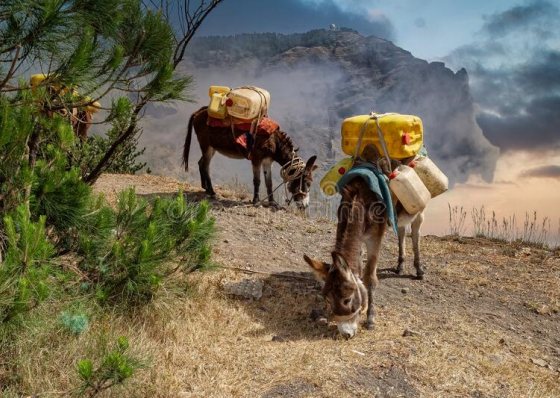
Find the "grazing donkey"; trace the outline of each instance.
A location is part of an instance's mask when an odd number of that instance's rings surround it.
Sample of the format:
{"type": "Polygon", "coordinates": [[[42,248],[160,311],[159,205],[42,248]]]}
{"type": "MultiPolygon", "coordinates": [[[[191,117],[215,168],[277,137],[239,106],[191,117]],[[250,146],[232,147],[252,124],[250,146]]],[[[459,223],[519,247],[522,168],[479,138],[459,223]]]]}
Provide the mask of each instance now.
{"type": "MultiPolygon", "coordinates": [[[[207,124],[208,118],[207,107],[203,107],[190,117],[183,153],[183,164],[187,172],[193,126],[203,155],[198,162],[202,187],[208,195],[215,197],[215,192],[212,185],[209,170],[211,161],[216,151],[227,157],[235,159],[245,159],[245,155],[239,150],[234,139],[234,134],[230,127],[214,127],[207,124]]],[[[272,163],[276,162],[283,166],[296,162],[302,162],[296,153],[297,151],[290,137],[284,132],[278,130],[268,136],[260,135],[256,136],[251,155],[251,160],[253,168],[253,183],[254,187],[253,204],[259,203],[260,175],[261,167],[264,172],[268,204],[277,206],[273,196],[272,171],[272,163]]],[[[318,167],[314,164],[317,156],[312,156],[306,163],[304,168],[291,178],[287,183],[287,189],[291,194],[294,201],[299,208],[306,208],[309,204],[309,191],[313,178],[313,173],[318,167]]]]}
{"type": "MultiPolygon", "coordinates": [[[[332,265],[304,255],[304,259],[311,267],[319,279],[324,281],[323,293],[342,336],[348,339],[356,334],[361,312],[367,309],[366,329],[373,330],[375,312],[373,296],[378,283],[377,272],[377,264],[384,234],[387,224],[387,208],[382,199],[370,189],[367,182],[361,177],[356,177],[341,190],[341,203],[338,210],[338,222],[335,247],[332,253],[332,265]],[[362,263],[361,252],[363,242],[367,249],[367,260],[364,268],[362,263]]],[[[396,207],[398,219],[399,253],[399,261],[396,271],[399,275],[403,272],[405,227],[409,223],[412,227],[417,277],[421,279],[424,275],[419,256],[419,232],[423,219],[423,213],[409,215],[399,202],[396,207]]]]}

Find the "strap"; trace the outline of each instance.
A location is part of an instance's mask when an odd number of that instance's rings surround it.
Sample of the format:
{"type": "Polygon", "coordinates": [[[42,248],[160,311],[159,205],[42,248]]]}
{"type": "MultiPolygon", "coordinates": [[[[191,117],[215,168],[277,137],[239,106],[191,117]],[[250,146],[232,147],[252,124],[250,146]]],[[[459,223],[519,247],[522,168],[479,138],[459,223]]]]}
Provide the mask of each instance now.
{"type": "Polygon", "coordinates": [[[389,168],[391,169],[391,160],[389,156],[387,146],[379,123],[379,119],[385,116],[391,115],[395,113],[378,114],[374,112],[371,112],[369,117],[365,122],[360,133],[356,147],[354,155],[355,160],[359,155],[361,147],[363,137],[366,130],[367,126],[371,120],[376,120],[377,129],[380,140],[389,168]]]}

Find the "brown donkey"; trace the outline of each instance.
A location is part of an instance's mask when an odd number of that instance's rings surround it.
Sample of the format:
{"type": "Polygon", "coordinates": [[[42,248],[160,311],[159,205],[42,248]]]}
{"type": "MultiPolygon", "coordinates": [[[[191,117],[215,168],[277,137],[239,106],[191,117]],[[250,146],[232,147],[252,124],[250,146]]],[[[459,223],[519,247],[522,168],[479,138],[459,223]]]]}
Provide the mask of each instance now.
{"type": "MultiPolygon", "coordinates": [[[[382,199],[370,190],[366,182],[360,177],[356,177],[341,190],[341,203],[338,210],[338,222],[335,247],[332,255],[334,263],[330,264],[304,256],[305,261],[311,266],[318,278],[324,281],[323,293],[337,324],[340,333],[346,338],[351,338],[356,334],[361,312],[367,308],[366,327],[371,330],[374,326],[375,311],[373,297],[378,282],[377,273],[377,264],[384,234],[387,224],[386,207],[382,199]],[[367,249],[367,261],[364,269],[362,264],[361,251],[364,241],[367,249]]],[[[419,231],[424,218],[423,212],[413,215],[408,214],[398,201],[395,207],[398,216],[399,260],[396,271],[399,275],[403,273],[405,226],[411,225],[414,250],[414,262],[418,279],[423,279],[424,271],[420,263],[419,246],[419,231]]]]}
{"type": "MultiPolygon", "coordinates": [[[[207,125],[208,117],[206,106],[191,115],[186,136],[183,154],[183,163],[187,172],[192,132],[194,127],[203,157],[198,161],[202,187],[208,195],[215,197],[215,192],[212,186],[209,169],[212,158],[216,152],[233,159],[245,159],[245,155],[239,150],[234,139],[234,135],[230,127],[213,127],[207,125]]],[[[272,173],[272,163],[276,162],[283,166],[295,161],[301,161],[290,137],[284,132],[279,130],[268,136],[256,135],[251,156],[254,189],[253,204],[259,203],[260,175],[261,167],[264,172],[268,203],[277,206],[273,196],[272,173]]],[[[313,172],[318,168],[314,163],[317,156],[312,156],[307,162],[304,169],[300,171],[287,182],[287,189],[291,194],[294,201],[299,208],[306,208],[309,204],[309,191],[313,178],[313,172]]]]}
{"type": "Polygon", "coordinates": [[[366,328],[373,329],[375,311],[373,301],[373,295],[378,281],[376,273],[378,259],[384,232],[387,224],[387,218],[385,214],[385,204],[367,186],[366,182],[361,177],[357,177],[345,186],[341,193],[342,197],[338,212],[338,222],[335,248],[332,254],[333,263],[329,264],[304,256],[305,261],[311,266],[317,276],[324,281],[323,293],[333,315],[333,319],[337,324],[340,333],[346,338],[351,338],[356,334],[361,312],[367,308],[366,328]],[[363,241],[367,245],[367,261],[364,270],[362,265],[361,250],[363,241]]]}

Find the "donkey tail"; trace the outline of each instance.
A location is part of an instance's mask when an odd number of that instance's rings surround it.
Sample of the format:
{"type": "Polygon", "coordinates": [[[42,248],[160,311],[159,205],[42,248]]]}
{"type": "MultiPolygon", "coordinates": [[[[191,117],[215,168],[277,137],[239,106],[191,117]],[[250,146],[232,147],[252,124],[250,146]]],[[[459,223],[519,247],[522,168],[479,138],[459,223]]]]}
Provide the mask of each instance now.
{"type": "Polygon", "coordinates": [[[192,137],[192,133],[194,120],[202,111],[206,111],[207,107],[203,107],[192,114],[189,120],[183,151],[182,164],[187,172],[188,170],[188,165],[190,149],[192,137]]]}

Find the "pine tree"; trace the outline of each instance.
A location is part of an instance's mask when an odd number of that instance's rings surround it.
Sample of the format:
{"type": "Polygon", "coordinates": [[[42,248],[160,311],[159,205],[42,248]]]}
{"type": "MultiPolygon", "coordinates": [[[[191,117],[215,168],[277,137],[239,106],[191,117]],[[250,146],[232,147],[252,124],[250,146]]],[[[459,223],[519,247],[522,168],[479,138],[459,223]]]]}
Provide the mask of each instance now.
{"type": "MultiPolygon", "coordinates": [[[[87,227],[86,217],[92,210],[91,185],[108,167],[128,167],[135,152],[131,149],[140,131],[138,123],[145,105],[151,102],[169,102],[189,99],[188,90],[193,78],[179,75],[174,71],[183,58],[186,47],[202,22],[222,0],[186,2],[177,9],[181,14],[172,18],[177,22],[185,18],[179,29],[174,29],[169,20],[174,2],[162,1],[160,5],[139,0],[8,0],[0,2],[0,214],[7,217],[0,225],[0,268],[5,271],[4,262],[13,261],[14,252],[10,252],[25,235],[13,234],[10,225],[24,225],[23,216],[24,209],[29,225],[40,224],[58,252],[75,249],[78,245],[76,241],[87,227]],[[83,158],[87,159],[87,142],[76,136],[81,115],[93,108],[105,116],[95,123],[110,126],[105,153],[94,156],[90,169],[83,168],[83,158]]],[[[19,274],[26,274],[28,268],[26,264],[19,274]]]]}

